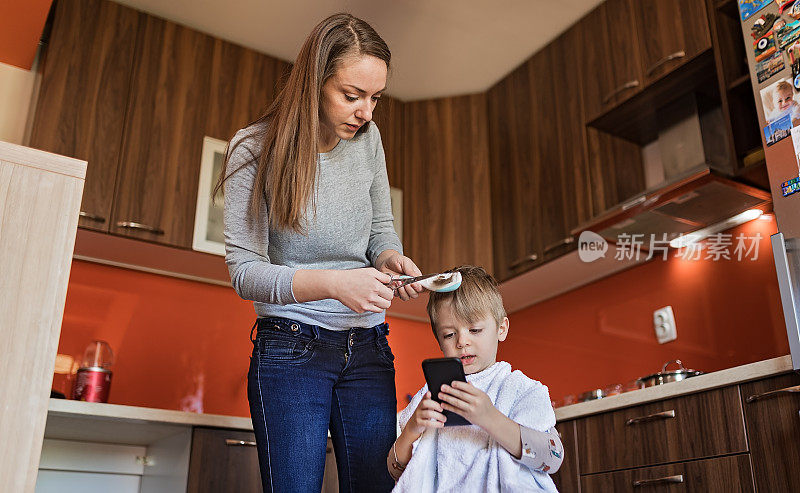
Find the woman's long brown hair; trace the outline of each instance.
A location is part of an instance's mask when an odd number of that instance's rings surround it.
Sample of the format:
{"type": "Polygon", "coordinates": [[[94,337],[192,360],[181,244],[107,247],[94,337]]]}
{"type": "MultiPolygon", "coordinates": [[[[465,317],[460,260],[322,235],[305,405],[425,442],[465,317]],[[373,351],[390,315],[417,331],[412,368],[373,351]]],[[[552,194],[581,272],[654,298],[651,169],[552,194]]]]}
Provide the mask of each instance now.
{"type": "MultiPolygon", "coordinates": [[[[290,229],[300,233],[305,231],[305,213],[310,200],[314,210],[316,206],[314,193],[317,171],[320,102],[323,84],[334,75],[346,57],[356,55],[371,55],[384,61],[389,66],[391,54],[385,42],[368,23],[349,14],[339,13],[326,18],[314,28],[305,41],[292,68],[286,83],[264,115],[250,125],[254,128],[266,128],[258,134],[261,141],[254,186],[250,202],[250,213],[255,216],[263,200],[267,202],[270,228],[290,229]]],[[[224,165],[214,189],[214,197],[220,191],[228,178],[249,162],[227,173],[227,163],[234,149],[228,149],[224,165]]],[[[364,131],[369,126],[365,125],[358,131],[364,131]]]]}

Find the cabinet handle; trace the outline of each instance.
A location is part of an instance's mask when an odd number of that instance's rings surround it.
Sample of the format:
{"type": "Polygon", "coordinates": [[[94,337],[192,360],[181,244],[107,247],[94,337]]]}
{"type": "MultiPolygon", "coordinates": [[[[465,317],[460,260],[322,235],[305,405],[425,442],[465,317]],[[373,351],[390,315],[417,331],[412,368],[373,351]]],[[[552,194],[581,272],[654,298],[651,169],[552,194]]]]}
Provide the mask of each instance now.
{"type": "Polygon", "coordinates": [[[116,222],[116,226],[119,227],[131,229],[136,229],[146,231],[155,234],[159,235],[163,235],[164,231],[155,227],[150,226],[143,224],[135,222],[127,221],[116,222]]]}
{"type": "Polygon", "coordinates": [[[676,417],[676,414],[674,410],[671,410],[640,417],[628,419],[625,424],[629,426],[631,425],[658,420],[671,419],[676,417]]]}
{"type": "Polygon", "coordinates": [[[683,475],[675,475],[655,479],[639,480],[635,480],[632,484],[634,488],[639,487],[662,484],[672,484],[683,483],[684,481],[683,475]]]}
{"type": "Polygon", "coordinates": [[[640,82],[637,80],[631,80],[626,82],[620,86],[604,97],[602,101],[603,105],[607,104],[610,100],[622,92],[639,86],[640,82]]]}
{"type": "Polygon", "coordinates": [[[621,210],[624,211],[641,204],[645,202],[646,200],[646,196],[642,195],[628,202],[627,202],[621,206],[621,210]]]}
{"type": "Polygon", "coordinates": [[[574,242],[574,237],[570,236],[568,237],[563,239],[546,247],[544,250],[544,253],[547,253],[552,250],[556,248],[564,245],[568,245],[574,242]]]}
{"type": "Polygon", "coordinates": [[[509,267],[512,270],[521,265],[525,263],[534,261],[538,259],[538,255],[536,254],[531,254],[523,257],[513,262],[509,267]]]}
{"type": "Polygon", "coordinates": [[[658,68],[668,62],[673,60],[682,58],[686,56],[685,51],[681,50],[666,56],[658,61],[647,70],[646,75],[650,76],[649,75],[658,68]]]}
{"type": "Polygon", "coordinates": [[[92,214],[82,211],[80,211],[79,214],[80,217],[94,221],[102,223],[103,223],[107,220],[105,218],[98,215],[92,214]]]}
{"type": "Polygon", "coordinates": [[[233,439],[226,439],[225,442],[227,446],[250,446],[255,447],[257,442],[253,441],[249,441],[233,439]]]}
{"type": "Polygon", "coordinates": [[[796,385],[798,386],[794,386],[753,395],[747,397],[746,402],[749,403],[765,398],[769,398],[778,395],[790,393],[800,393],[800,385],[796,385]]]}

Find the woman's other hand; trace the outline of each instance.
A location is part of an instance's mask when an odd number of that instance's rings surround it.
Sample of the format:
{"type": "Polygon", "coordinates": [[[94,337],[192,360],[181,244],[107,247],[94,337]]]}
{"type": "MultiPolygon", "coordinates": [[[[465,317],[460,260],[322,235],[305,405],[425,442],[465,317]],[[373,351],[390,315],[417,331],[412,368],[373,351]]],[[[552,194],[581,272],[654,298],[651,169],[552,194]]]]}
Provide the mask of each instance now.
{"type": "MultiPolygon", "coordinates": [[[[414,277],[422,275],[421,271],[411,259],[394,250],[388,250],[381,253],[378,259],[377,266],[378,270],[393,276],[406,275],[414,277]]],[[[404,301],[413,298],[417,298],[424,289],[419,283],[409,284],[396,290],[399,297],[404,301]]]]}
{"type": "Polygon", "coordinates": [[[374,312],[380,312],[389,308],[393,297],[393,290],[385,284],[390,282],[390,275],[370,267],[350,270],[336,271],[337,280],[332,297],[359,314],[367,311],[374,312]]]}

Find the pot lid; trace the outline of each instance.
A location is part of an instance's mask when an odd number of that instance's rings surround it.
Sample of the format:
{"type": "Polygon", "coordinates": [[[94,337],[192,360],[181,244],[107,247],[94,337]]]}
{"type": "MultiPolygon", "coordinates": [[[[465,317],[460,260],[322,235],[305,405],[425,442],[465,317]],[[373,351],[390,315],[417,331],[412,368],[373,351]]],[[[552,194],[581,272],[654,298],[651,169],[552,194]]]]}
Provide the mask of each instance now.
{"type": "Polygon", "coordinates": [[[702,372],[697,370],[691,369],[686,369],[683,365],[682,361],[678,359],[672,360],[664,364],[661,371],[641,378],[639,380],[643,381],[648,379],[666,376],[671,376],[685,374],[688,376],[694,376],[702,374],[702,372]],[[680,368],[672,371],[667,371],[667,367],[675,362],[680,368]]]}

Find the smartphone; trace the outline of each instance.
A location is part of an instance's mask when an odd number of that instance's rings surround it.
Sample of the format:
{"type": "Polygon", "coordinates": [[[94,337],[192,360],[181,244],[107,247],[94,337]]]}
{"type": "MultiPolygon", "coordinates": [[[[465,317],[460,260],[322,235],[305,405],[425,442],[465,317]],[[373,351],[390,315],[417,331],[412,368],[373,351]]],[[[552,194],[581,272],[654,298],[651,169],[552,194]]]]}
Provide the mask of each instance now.
{"type": "MultiPolygon", "coordinates": [[[[451,357],[453,358],[439,358],[425,359],[422,363],[423,372],[430,391],[432,395],[432,399],[440,403],[442,402],[438,397],[439,392],[443,384],[451,385],[454,380],[466,382],[466,378],[463,370],[463,366],[459,358],[451,357]]],[[[450,411],[444,410],[443,414],[447,417],[444,426],[451,426],[470,425],[471,423],[465,418],[460,415],[450,411]]]]}

